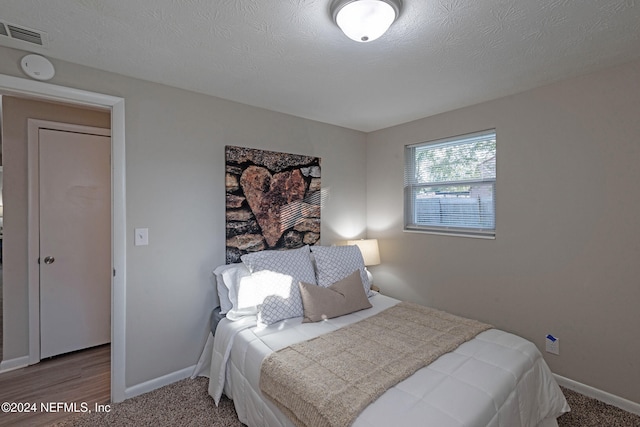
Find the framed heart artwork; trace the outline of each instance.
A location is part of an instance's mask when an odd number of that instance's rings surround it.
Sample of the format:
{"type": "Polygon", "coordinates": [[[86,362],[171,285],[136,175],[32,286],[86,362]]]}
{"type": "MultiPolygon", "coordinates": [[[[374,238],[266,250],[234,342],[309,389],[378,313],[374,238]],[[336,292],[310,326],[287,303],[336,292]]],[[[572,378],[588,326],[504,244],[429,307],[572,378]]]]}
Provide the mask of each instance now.
{"type": "Polygon", "coordinates": [[[320,241],[321,185],[321,159],[316,157],[261,150],[234,146],[226,146],[226,174],[225,178],[226,198],[226,263],[239,262],[242,254],[269,249],[292,249],[307,245],[312,245],[320,241]]]}

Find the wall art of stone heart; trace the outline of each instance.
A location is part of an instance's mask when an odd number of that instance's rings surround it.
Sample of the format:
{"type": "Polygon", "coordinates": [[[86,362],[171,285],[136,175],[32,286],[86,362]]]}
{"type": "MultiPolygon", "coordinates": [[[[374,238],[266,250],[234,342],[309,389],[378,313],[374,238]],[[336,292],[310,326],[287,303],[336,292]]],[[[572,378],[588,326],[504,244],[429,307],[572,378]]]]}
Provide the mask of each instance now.
{"type": "Polygon", "coordinates": [[[292,249],[307,245],[312,245],[320,240],[321,186],[321,175],[320,158],[233,146],[226,146],[226,263],[239,262],[242,254],[269,249],[292,249]]]}

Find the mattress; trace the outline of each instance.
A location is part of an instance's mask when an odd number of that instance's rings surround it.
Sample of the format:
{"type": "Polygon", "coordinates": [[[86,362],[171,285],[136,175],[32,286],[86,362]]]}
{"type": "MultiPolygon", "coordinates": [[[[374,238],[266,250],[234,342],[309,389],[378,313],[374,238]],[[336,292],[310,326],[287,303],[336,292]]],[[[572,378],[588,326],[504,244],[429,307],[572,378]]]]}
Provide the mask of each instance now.
{"type": "MultiPolygon", "coordinates": [[[[396,425],[432,425],[442,427],[483,426],[509,427],[530,426],[557,426],[556,418],[569,410],[568,404],[542,356],[534,344],[513,334],[495,329],[491,329],[480,334],[388,390],[364,410],[352,424],[356,427],[366,427],[396,425]]],[[[256,326],[256,317],[247,317],[234,322],[225,319],[221,320],[216,330],[211,359],[209,392],[217,404],[223,393],[233,400],[240,421],[251,427],[292,427],[291,421],[263,396],[259,388],[260,367],[263,359],[272,352],[366,318],[398,303],[397,300],[379,294],[370,298],[373,308],[316,323],[303,323],[301,318],[288,319],[266,327],[256,326]]]]}

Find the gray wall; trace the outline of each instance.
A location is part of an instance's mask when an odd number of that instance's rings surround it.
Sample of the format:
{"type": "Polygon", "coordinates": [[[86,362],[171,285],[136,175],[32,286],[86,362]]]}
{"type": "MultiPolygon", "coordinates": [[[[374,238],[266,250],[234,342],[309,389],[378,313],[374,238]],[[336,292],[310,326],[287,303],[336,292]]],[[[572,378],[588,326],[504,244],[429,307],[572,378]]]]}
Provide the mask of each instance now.
{"type": "Polygon", "coordinates": [[[548,332],[560,337],[560,356],[543,353],[554,373],[640,403],[640,342],[637,331],[640,326],[640,190],[640,60],[630,64],[369,134],[367,138],[367,219],[369,237],[379,237],[382,265],[372,268],[378,286],[391,296],[415,301],[492,323],[497,327],[520,334],[544,349],[544,338],[548,332]],[[488,129],[497,129],[497,239],[489,240],[402,232],[403,178],[403,145],[488,129]]]}
{"type": "MultiPolygon", "coordinates": [[[[357,236],[365,230],[365,134],[316,122],[64,62],[53,60],[57,73],[51,83],[125,98],[126,152],[127,285],[126,292],[127,334],[126,339],[126,386],[130,387],[182,369],[196,363],[207,333],[207,321],[214,297],[210,271],[225,260],[225,182],[224,145],[236,145],[322,157],[322,183],[328,194],[322,213],[322,244],[331,244],[357,236]],[[134,227],[149,227],[149,246],[133,246],[134,227]]],[[[25,52],[0,47],[0,73],[22,77],[18,62],[25,52]]],[[[5,184],[12,179],[5,175],[5,184]]],[[[22,346],[29,341],[25,335],[22,346]]]]}

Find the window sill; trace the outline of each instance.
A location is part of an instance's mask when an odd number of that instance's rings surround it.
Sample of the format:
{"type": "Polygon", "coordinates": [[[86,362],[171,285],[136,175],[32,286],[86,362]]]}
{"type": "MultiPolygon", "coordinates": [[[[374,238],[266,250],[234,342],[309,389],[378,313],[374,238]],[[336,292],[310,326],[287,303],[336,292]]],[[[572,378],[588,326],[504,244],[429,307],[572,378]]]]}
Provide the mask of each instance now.
{"type": "Polygon", "coordinates": [[[460,231],[441,231],[425,229],[408,229],[404,228],[402,232],[411,233],[439,235],[457,237],[461,237],[481,239],[490,240],[495,240],[496,238],[495,234],[477,234],[460,231]]]}

